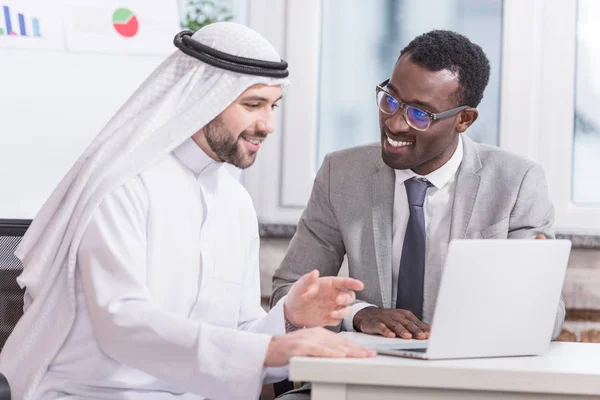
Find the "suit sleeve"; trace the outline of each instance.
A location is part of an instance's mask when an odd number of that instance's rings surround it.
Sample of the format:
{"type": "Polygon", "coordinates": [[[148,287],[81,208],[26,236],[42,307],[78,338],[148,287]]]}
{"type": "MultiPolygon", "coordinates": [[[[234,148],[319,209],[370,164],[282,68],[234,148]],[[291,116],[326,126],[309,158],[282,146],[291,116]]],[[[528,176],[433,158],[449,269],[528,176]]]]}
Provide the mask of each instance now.
{"type": "MultiPolygon", "coordinates": [[[[510,216],[508,239],[534,239],[538,234],[542,234],[548,239],[555,239],[555,234],[552,227],[554,222],[554,208],[549,198],[548,189],[544,172],[542,167],[538,165],[533,165],[528,170],[523,178],[517,199],[510,216]]],[[[555,339],[560,335],[566,314],[564,300],[561,295],[558,306],[552,338],[555,339]]]]}

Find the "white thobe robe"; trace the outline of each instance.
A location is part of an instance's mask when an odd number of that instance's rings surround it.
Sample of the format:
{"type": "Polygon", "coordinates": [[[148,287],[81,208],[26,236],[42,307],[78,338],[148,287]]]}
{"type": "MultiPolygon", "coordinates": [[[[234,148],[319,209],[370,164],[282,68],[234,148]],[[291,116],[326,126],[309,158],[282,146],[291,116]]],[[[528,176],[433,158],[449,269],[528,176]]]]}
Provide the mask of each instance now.
{"type": "Polygon", "coordinates": [[[285,378],[286,369],[264,369],[263,364],[271,337],[285,333],[282,301],[267,314],[260,305],[258,253],[259,247],[258,223],[251,199],[241,184],[219,163],[214,162],[190,139],[159,163],[136,177],[107,196],[92,217],[78,251],[76,277],[77,314],[73,329],[49,368],[36,393],[36,398],[103,399],[250,399],[258,397],[264,379],[274,381],[285,378]]]}

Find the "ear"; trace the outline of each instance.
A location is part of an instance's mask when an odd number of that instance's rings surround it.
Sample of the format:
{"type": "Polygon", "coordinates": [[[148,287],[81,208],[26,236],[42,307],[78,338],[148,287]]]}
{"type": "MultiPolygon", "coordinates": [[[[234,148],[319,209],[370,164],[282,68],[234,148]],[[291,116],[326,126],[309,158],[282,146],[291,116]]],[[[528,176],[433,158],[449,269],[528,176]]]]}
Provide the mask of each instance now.
{"type": "Polygon", "coordinates": [[[456,131],[459,133],[463,133],[475,122],[478,117],[478,110],[475,108],[467,108],[458,114],[457,118],[457,122],[456,131]]]}

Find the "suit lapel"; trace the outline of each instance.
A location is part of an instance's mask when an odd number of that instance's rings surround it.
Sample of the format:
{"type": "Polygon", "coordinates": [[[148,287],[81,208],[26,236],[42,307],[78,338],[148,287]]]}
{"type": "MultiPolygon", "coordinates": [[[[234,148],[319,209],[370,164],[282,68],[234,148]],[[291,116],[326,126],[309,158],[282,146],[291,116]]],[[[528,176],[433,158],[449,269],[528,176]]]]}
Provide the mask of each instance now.
{"type": "Polygon", "coordinates": [[[465,135],[463,135],[463,160],[459,169],[457,175],[452,214],[450,239],[464,239],[466,235],[476,201],[480,185],[481,178],[478,172],[482,166],[475,143],[465,135]]]}
{"type": "Polygon", "coordinates": [[[373,226],[373,231],[374,245],[383,307],[390,307],[392,292],[392,240],[393,218],[393,209],[395,181],[393,170],[386,165],[381,158],[377,163],[378,170],[373,176],[371,180],[371,199],[373,226]]]}

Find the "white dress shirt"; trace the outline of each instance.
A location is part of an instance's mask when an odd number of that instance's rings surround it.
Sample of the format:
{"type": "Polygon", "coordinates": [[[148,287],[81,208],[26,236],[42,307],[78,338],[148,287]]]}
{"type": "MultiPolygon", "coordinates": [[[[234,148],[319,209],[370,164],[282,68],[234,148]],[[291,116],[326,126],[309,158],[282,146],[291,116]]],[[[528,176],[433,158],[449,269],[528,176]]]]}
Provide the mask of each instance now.
{"type": "Polygon", "coordinates": [[[93,215],[78,250],[76,276],[77,315],[73,328],[36,391],[36,399],[202,399],[206,398],[247,399],[258,398],[266,374],[276,381],[286,376],[286,369],[264,369],[263,364],[271,336],[285,334],[282,300],[267,315],[260,305],[258,254],[259,240],[256,215],[249,195],[221,163],[214,162],[190,139],[159,163],[108,195],[93,215]]]}
{"type": "MultiPolygon", "coordinates": [[[[455,177],[463,158],[463,148],[462,139],[459,135],[459,142],[453,155],[443,166],[423,177],[434,186],[428,188],[424,204],[424,211],[426,230],[426,243],[423,310],[423,322],[431,323],[448,248],[450,235],[451,217],[455,187],[455,177]]],[[[402,251],[406,229],[410,213],[405,185],[405,181],[418,175],[413,170],[395,170],[396,179],[395,184],[393,213],[392,260],[392,302],[396,303],[399,271],[402,251]]],[[[344,329],[354,331],[353,323],[354,315],[362,309],[373,305],[363,302],[359,302],[354,305],[352,314],[344,320],[344,329]]]]}

